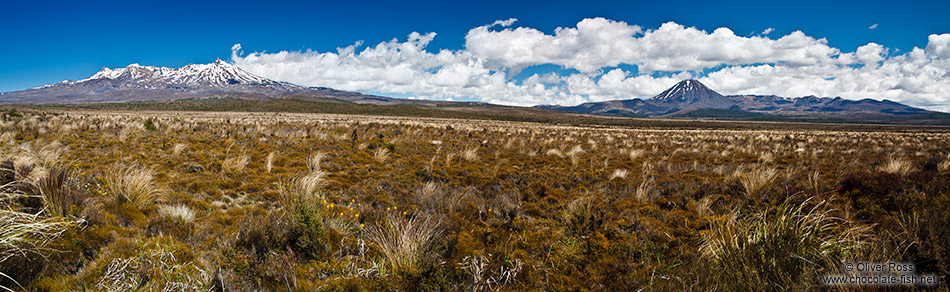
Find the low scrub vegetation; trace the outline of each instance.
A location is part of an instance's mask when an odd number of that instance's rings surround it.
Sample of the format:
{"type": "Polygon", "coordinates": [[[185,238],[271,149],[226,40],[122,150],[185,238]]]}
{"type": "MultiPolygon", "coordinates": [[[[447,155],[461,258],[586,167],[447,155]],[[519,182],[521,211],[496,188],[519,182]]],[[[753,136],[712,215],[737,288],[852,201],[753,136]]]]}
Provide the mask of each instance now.
{"type": "Polygon", "coordinates": [[[630,128],[455,119],[279,113],[62,111],[0,111],[0,287],[29,291],[495,291],[684,291],[825,290],[816,276],[839,272],[846,260],[911,262],[924,274],[937,274],[946,288],[950,260],[950,134],[938,131],[848,131],[782,128],[777,124],[752,125],[745,129],[630,128]]]}

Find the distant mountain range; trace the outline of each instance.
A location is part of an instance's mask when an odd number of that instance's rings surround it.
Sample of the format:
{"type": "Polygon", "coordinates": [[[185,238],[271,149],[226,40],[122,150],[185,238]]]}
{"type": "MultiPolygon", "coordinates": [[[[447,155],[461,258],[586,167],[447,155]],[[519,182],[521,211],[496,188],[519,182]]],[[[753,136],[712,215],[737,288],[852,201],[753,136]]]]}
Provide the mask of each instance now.
{"type": "Polygon", "coordinates": [[[157,67],[135,64],[115,69],[105,68],[88,78],[80,80],[68,80],[20,91],[0,93],[0,104],[55,104],[121,102],[140,101],[167,101],[183,99],[231,98],[261,100],[288,98],[331,100],[346,102],[380,104],[402,104],[407,100],[368,95],[354,92],[341,91],[323,87],[306,87],[284,82],[279,82],[251,74],[233,65],[219,59],[209,64],[190,64],[180,68],[157,67]]]}
{"type": "MultiPolygon", "coordinates": [[[[226,99],[269,100],[290,98],[303,100],[385,105],[407,104],[432,106],[439,105],[463,108],[473,106],[492,106],[476,102],[456,102],[398,99],[337,90],[323,87],[307,87],[272,80],[251,74],[233,65],[219,59],[209,64],[192,64],[179,68],[133,65],[115,69],[105,68],[88,78],[80,80],[68,80],[20,91],[0,93],[0,104],[76,104],[130,102],[159,102],[186,99],[226,99]]],[[[572,106],[542,105],[535,108],[571,113],[639,117],[664,117],[771,120],[831,120],[939,124],[950,124],[950,114],[929,111],[886,100],[880,101],[869,99],[851,100],[810,96],[795,98],[780,97],[772,95],[738,95],[724,96],[695,80],[684,80],[652,98],[593,102],[572,106]]],[[[498,106],[497,110],[511,110],[511,108],[498,106]]]]}
{"type": "Polygon", "coordinates": [[[716,118],[764,119],[775,120],[791,119],[806,120],[845,120],[862,121],[944,123],[950,115],[909,106],[887,100],[880,101],[869,99],[849,100],[838,97],[832,98],[810,96],[794,98],[782,97],[771,95],[735,95],[725,96],[718,93],[696,80],[684,80],[663,92],[649,99],[635,99],[585,103],[575,106],[542,105],[537,107],[565,112],[589,114],[626,116],[716,118]]]}

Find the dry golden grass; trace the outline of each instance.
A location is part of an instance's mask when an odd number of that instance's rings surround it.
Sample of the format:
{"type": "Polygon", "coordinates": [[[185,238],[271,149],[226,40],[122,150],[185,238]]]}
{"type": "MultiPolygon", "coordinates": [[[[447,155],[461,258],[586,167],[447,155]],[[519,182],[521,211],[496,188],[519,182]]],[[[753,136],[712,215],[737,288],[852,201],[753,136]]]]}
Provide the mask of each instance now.
{"type": "Polygon", "coordinates": [[[275,156],[275,152],[270,152],[267,156],[265,160],[265,170],[267,173],[271,173],[273,169],[274,162],[275,156]]]}
{"type": "Polygon", "coordinates": [[[761,196],[765,190],[771,186],[778,176],[778,172],[776,169],[767,167],[757,167],[738,174],[738,178],[746,193],[746,196],[751,198],[761,196]]]}
{"type": "Polygon", "coordinates": [[[104,179],[107,183],[108,189],[107,193],[115,203],[128,203],[137,208],[142,209],[148,207],[163,197],[165,191],[163,187],[157,184],[154,180],[155,173],[152,169],[139,166],[135,164],[128,165],[120,164],[114,164],[106,173],[104,179]]]}
{"type": "Polygon", "coordinates": [[[178,156],[182,154],[182,153],[187,147],[187,145],[180,143],[176,144],[175,144],[172,149],[172,153],[174,156],[178,156]]]}
{"type": "Polygon", "coordinates": [[[418,271],[432,264],[433,255],[431,251],[435,243],[442,234],[439,220],[428,217],[411,216],[407,218],[395,215],[389,215],[367,233],[367,238],[378,250],[382,254],[391,273],[397,273],[407,271],[418,271]]]}
{"type": "Polygon", "coordinates": [[[239,156],[230,157],[226,159],[222,162],[222,170],[226,172],[239,172],[244,170],[247,166],[250,160],[250,156],[246,155],[237,155],[239,156]]]}
{"type": "Polygon", "coordinates": [[[468,161],[475,161],[479,159],[478,155],[478,151],[479,147],[472,147],[474,148],[469,148],[463,151],[461,155],[460,156],[464,159],[468,161]]]}
{"type": "Polygon", "coordinates": [[[913,166],[911,162],[902,157],[895,156],[888,159],[885,163],[879,167],[879,170],[884,172],[901,175],[903,176],[908,174],[912,170],[913,166]]]}
{"type": "Polygon", "coordinates": [[[373,159],[376,161],[381,163],[386,161],[389,158],[390,154],[390,150],[386,148],[378,148],[374,150],[373,155],[373,159]]]}
{"type": "Polygon", "coordinates": [[[158,212],[162,216],[185,223],[190,223],[194,221],[196,214],[192,209],[187,206],[182,204],[176,205],[163,205],[159,207],[158,212]]]}

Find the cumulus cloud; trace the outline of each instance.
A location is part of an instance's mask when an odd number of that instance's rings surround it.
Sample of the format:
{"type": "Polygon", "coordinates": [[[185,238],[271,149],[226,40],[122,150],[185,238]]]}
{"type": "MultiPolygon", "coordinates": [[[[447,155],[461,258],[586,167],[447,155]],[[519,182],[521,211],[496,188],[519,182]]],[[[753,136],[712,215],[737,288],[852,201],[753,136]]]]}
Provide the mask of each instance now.
{"type": "Polygon", "coordinates": [[[768,27],[770,28],[765,29],[761,34],[763,35],[767,35],[774,31],[774,28],[768,27]]]}
{"type": "Polygon", "coordinates": [[[711,32],[670,22],[653,29],[602,18],[583,19],[575,27],[559,28],[550,34],[530,27],[517,27],[513,18],[473,28],[467,32],[462,50],[435,50],[427,47],[437,33],[412,33],[404,40],[395,39],[366,47],[360,42],[329,52],[306,51],[256,52],[245,54],[240,44],[233,45],[231,59],[239,67],[264,77],[311,86],[325,86],[350,91],[394,93],[432,99],[471,99],[500,104],[519,105],[553,104],[572,105],[582,102],[651,97],[683,79],[697,78],[722,94],[772,94],[786,96],[840,96],[852,99],[868,98],[893,100],[937,110],[950,110],[950,73],[950,34],[931,35],[925,48],[897,55],[880,44],[870,43],[848,52],[829,46],[827,40],[814,38],[798,30],[776,38],[766,37],[775,29],[769,28],[757,36],[738,36],[728,28],[718,28],[711,32]],[[555,65],[564,69],[524,76],[523,69],[541,65],[555,65]]]}

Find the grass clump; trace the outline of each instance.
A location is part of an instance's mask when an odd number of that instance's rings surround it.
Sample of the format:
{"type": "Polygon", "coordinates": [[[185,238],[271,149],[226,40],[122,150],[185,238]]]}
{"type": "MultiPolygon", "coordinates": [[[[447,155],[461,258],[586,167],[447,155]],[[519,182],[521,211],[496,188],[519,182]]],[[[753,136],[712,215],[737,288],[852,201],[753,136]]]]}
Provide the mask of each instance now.
{"type": "Polygon", "coordinates": [[[164,217],[173,219],[185,223],[190,223],[194,221],[196,214],[192,209],[185,205],[180,204],[178,205],[164,205],[160,206],[158,210],[159,214],[164,217]]]}
{"type": "Polygon", "coordinates": [[[65,217],[71,215],[73,210],[73,206],[81,202],[78,187],[69,170],[61,167],[52,167],[45,176],[35,183],[36,189],[43,200],[45,212],[51,216],[58,217],[65,217]]]}
{"type": "Polygon", "coordinates": [[[43,212],[33,213],[21,211],[15,203],[28,195],[3,192],[0,195],[0,289],[11,291],[10,282],[17,286],[22,282],[32,280],[36,275],[37,269],[42,270],[46,247],[49,243],[59,237],[69,228],[83,222],[82,220],[74,220],[63,217],[49,216],[43,212]],[[12,266],[12,270],[8,269],[12,266]]]}
{"type": "Polygon", "coordinates": [[[373,153],[373,159],[380,163],[384,162],[389,158],[391,151],[387,148],[376,148],[373,153]]]}
{"type": "Polygon", "coordinates": [[[778,172],[775,168],[763,167],[750,170],[739,174],[739,181],[745,191],[748,198],[753,198],[758,196],[768,189],[778,176],[778,172]]]}
{"type": "Polygon", "coordinates": [[[431,252],[442,233],[439,220],[432,219],[429,217],[411,216],[407,219],[396,215],[389,215],[367,233],[367,238],[385,258],[386,264],[392,273],[414,273],[422,271],[430,266],[431,252]]]}
{"type": "Polygon", "coordinates": [[[815,202],[809,199],[801,203],[795,203],[789,200],[777,206],[745,216],[735,212],[716,223],[711,231],[706,234],[699,252],[712,264],[707,271],[711,273],[712,287],[719,286],[726,290],[755,290],[767,287],[774,290],[806,290],[818,285],[816,276],[837,271],[843,261],[858,253],[868,240],[870,228],[833,215],[835,209],[829,209],[827,201],[815,202]]]}
{"type": "Polygon", "coordinates": [[[107,192],[116,204],[128,203],[137,208],[143,209],[151,205],[157,200],[163,197],[164,193],[164,189],[154,182],[155,172],[148,168],[141,167],[135,164],[131,165],[116,164],[108,170],[105,176],[105,180],[108,186],[107,192]]]}
{"type": "Polygon", "coordinates": [[[232,172],[238,172],[243,171],[246,167],[250,160],[250,156],[246,155],[238,155],[240,156],[230,157],[226,159],[222,162],[222,170],[232,172]]]}
{"type": "Polygon", "coordinates": [[[901,157],[890,157],[884,164],[879,167],[879,170],[887,173],[896,174],[903,176],[905,176],[913,170],[913,166],[911,162],[901,157]]]}

